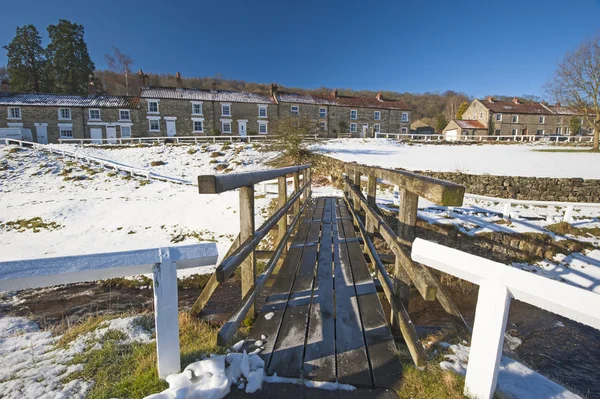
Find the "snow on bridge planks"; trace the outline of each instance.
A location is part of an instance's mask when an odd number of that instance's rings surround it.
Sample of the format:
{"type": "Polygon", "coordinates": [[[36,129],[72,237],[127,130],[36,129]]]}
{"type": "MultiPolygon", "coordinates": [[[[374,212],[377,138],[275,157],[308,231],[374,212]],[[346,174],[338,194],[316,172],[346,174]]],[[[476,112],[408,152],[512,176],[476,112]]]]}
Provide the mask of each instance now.
{"type": "Polygon", "coordinates": [[[322,198],[314,200],[307,210],[265,304],[260,313],[246,343],[246,350],[254,350],[253,342],[266,335],[262,357],[265,361],[267,374],[324,381],[336,381],[366,388],[376,387],[395,388],[400,381],[401,365],[395,354],[395,345],[390,332],[360,245],[357,238],[345,203],[335,198],[322,198]],[[274,313],[268,321],[264,315],[274,313]]]}

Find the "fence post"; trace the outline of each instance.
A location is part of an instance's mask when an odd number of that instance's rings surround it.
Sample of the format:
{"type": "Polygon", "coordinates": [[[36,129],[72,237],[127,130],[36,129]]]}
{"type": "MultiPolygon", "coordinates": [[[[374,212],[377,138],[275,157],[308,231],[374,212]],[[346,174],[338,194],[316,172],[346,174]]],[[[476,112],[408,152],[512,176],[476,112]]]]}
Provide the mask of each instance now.
{"type": "MultiPolygon", "coordinates": [[[[356,170],[354,172],[354,176],[353,180],[354,184],[359,192],[361,191],[361,173],[356,170]]],[[[353,209],[358,213],[360,213],[361,209],[360,201],[357,197],[356,199],[353,195],[353,209]]]]}
{"type": "Polygon", "coordinates": [[[302,184],[304,187],[302,196],[303,198],[303,203],[306,203],[308,200],[308,188],[306,185],[306,184],[308,180],[308,174],[307,169],[302,170],[303,176],[302,184]]]}
{"type": "MultiPolygon", "coordinates": [[[[398,218],[398,237],[405,242],[410,242],[414,241],[418,207],[418,195],[408,191],[402,187],[399,192],[400,200],[398,218]]],[[[411,280],[401,263],[398,257],[396,256],[394,272],[394,294],[399,301],[408,309],[410,298],[410,288],[411,280]]]]}
{"type": "Polygon", "coordinates": [[[503,212],[503,219],[508,220],[510,219],[510,215],[511,203],[510,201],[507,201],[505,204],[503,212]]]}
{"type": "MultiPolygon", "coordinates": [[[[278,208],[281,208],[285,206],[287,202],[287,181],[286,176],[280,176],[278,179],[278,208]]],[[[288,226],[287,221],[287,215],[285,215],[279,219],[278,224],[278,244],[285,237],[287,230],[288,226]]],[[[284,254],[287,250],[287,243],[284,247],[284,254]]]]}
{"type": "Polygon", "coordinates": [[[155,323],[156,338],[159,378],[164,379],[170,374],[178,373],[180,370],[180,352],[179,341],[178,308],[177,275],[176,264],[171,258],[169,248],[161,248],[158,253],[162,262],[155,266],[153,271],[154,287],[155,323]]]}
{"type": "Polygon", "coordinates": [[[569,222],[570,222],[573,216],[573,213],[574,209],[573,205],[569,205],[566,210],[565,212],[563,221],[568,223],[569,222]]]}
{"type": "MultiPolygon", "coordinates": [[[[372,209],[376,209],[376,200],[377,182],[377,178],[373,175],[368,175],[367,194],[367,200],[368,204],[372,209]]],[[[373,242],[375,230],[374,226],[369,217],[365,217],[366,224],[365,227],[368,237],[373,242]]],[[[369,249],[367,243],[365,243],[364,248],[364,252],[368,253],[369,249]]]]}
{"type": "Polygon", "coordinates": [[[464,394],[472,398],[483,399],[492,398],[496,387],[499,365],[501,359],[505,332],[511,299],[510,293],[506,287],[484,279],[480,284],[477,303],[468,365],[465,382],[464,394]]]}
{"type": "MultiPolygon", "coordinates": [[[[244,243],[248,239],[254,236],[255,228],[254,201],[254,185],[242,187],[239,190],[240,214],[240,243],[244,243]]],[[[242,298],[254,287],[256,276],[256,267],[255,252],[253,250],[244,261],[241,266],[241,290],[242,298]]],[[[248,313],[249,317],[255,317],[255,308],[253,304],[248,313]]]]}
{"type": "MultiPolygon", "coordinates": [[[[295,172],[291,175],[293,176],[294,188],[294,194],[298,193],[300,189],[299,174],[299,172],[295,172]]],[[[300,209],[300,199],[298,199],[294,204],[293,210],[294,214],[295,215],[299,213],[300,209]]]]}
{"type": "MultiPolygon", "coordinates": [[[[307,182],[310,182],[312,178],[312,169],[309,167],[307,170],[307,182]]],[[[307,194],[308,192],[307,198],[310,198],[312,194],[312,182],[307,188],[307,194]]]]}

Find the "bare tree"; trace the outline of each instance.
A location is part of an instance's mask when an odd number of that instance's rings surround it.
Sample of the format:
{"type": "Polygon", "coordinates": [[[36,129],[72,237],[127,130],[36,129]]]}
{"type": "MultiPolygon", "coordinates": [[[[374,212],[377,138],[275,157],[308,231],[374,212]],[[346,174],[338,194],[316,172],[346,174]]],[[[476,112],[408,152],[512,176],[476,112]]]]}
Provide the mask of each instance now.
{"type": "Polygon", "coordinates": [[[584,40],[574,51],[567,53],[558,65],[553,78],[546,84],[546,90],[554,99],[581,115],[594,129],[593,150],[599,150],[600,118],[600,34],[584,40]]]}
{"type": "Polygon", "coordinates": [[[113,51],[113,55],[105,54],[105,59],[107,63],[108,68],[113,71],[119,73],[123,74],[125,78],[125,89],[126,95],[129,95],[129,76],[131,73],[131,66],[133,63],[133,59],[128,55],[120,51],[116,46],[112,46],[113,51]]]}

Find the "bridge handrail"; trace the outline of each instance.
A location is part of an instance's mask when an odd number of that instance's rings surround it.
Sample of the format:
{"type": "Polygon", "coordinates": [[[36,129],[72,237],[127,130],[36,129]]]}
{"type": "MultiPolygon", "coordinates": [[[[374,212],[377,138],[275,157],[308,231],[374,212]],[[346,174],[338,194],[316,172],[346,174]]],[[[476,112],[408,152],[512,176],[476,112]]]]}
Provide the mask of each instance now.
{"type": "Polygon", "coordinates": [[[167,247],[71,256],[0,262],[0,291],[9,291],[105,279],[131,276],[153,272],[154,306],[159,378],[165,379],[166,375],[180,372],[180,359],[178,317],[177,269],[212,266],[217,263],[218,251],[215,243],[204,243],[192,245],[167,247]]]}
{"type": "Polygon", "coordinates": [[[247,139],[251,142],[251,140],[270,140],[278,137],[275,135],[249,135],[245,136],[233,135],[205,136],[160,136],[138,137],[101,138],[91,139],[93,138],[59,138],[59,143],[76,143],[83,144],[88,143],[93,144],[99,142],[103,143],[104,142],[108,143],[115,142],[119,144],[123,144],[123,142],[139,143],[148,142],[161,142],[167,140],[171,140],[177,143],[184,142],[194,141],[195,143],[212,141],[214,143],[218,141],[228,141],[233,142],[234,140],[247,139]]]}
{"type": "Polygon", "coordinates": [[[472,336],[470,353],[465,383],[465,395],[479,399],[487,399],[494,396],[511,299],[516,299],[598,329],[600,329],[600,295],[588,290],[567,284],[451,248],[432,242],[417,238],[412,245],[412,259],[440,271],[471,282],[480,286],[479,291],[472,336]]]}
{"type": "Polygon", "coordinates": [[[232,190],[239,189],[240,217],[240,233],[222,261],[217,267],[203,291],[192,308],[192,313],[199,313],[219,285],[231,276],[237,268],[241,266],[242,300],[231,318],[220,330],[218,336],[218,345],[229,345],[243,320],[249,312],[253,317],[255,301],[282,254],[287,250],[288,240],[295,228],[300,215],[308,203],[311,193],[311,164],[282,168],[224,175],[202,175],[198,177],[199,194],[217,194],[232,190]],[[276,178],[278,183],[278,198],[277,209],[259,228],[255,228],[254,184],[269,181],[276,178]],[[257,247],[270,231],[277,229],[276,247],[274,251],[260,251],[270,255],[266,270],[257,279],[256,268],[257,247]],[[287,175],[292,175],[294,190],[288,199],[287,175]],[[288,226],[288,212],[293,209],[294,221],[288,226]],[[300,174],[302,174],[302,187],[300,183],[300,174]]]}

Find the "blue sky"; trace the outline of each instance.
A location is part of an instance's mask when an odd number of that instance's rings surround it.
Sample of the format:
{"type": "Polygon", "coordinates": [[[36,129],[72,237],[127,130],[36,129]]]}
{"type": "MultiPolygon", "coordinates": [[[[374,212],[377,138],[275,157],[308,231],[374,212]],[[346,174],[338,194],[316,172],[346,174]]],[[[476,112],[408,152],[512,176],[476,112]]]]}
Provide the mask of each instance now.
{"type": "MultiPolygon", "coordinates": [[[[0,44],[7,44],[13,37],[16,26],[33,23],[47,40],[46,27],[60,18],[68,19],[84,25],[88,47],[97,68],[105,68],[104,54],[114,45],[133,57],[135,69],[163,73],[181,72],[185,76],[211,76],[221,73],[224,77],[264,83],[274,82],[293,87],[316,88],[322,86],[344,88],[417,92],[454,90],[480,97],[489,94],[521,95],[526,94],[543,95],[543,84],[552,75],[557,59],[587,36],[600,32],[600,0],[549,0],[459,1],[437,0],[375,2],[371,1],[218,1],[145,1],[29,0],[12,2],[2,8],[2,23],[0,27],[0,44]]],[[[0,65],[6,64],[6,52],[0,48],[0,65]]]]}

